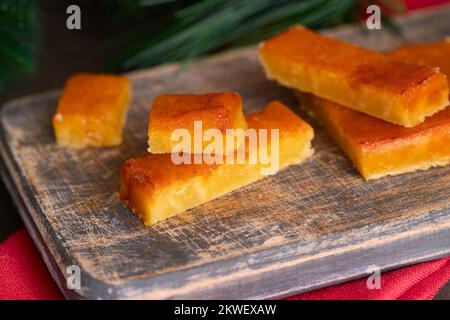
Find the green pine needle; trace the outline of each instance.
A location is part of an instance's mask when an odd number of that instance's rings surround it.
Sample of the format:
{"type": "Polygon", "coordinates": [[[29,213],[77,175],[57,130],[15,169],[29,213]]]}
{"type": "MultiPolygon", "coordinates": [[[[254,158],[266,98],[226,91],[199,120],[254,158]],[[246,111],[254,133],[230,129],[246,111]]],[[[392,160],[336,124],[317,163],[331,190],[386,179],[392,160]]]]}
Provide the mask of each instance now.
{"type": "MultiPolygon", "coordinates": [[[[225,47],[233,47],[246,45],[258,42],[294,24],[303,24],[313,28],[324,28],[335,24],[357,6],[359,0],[217,0],[181,1],[171,0],[171,4],[178,3],[181,8],[175,11],[170,22],[166,22],[167,27],[163,30],[158,30],[150,26],[152,19],[148,17],[141,22],[140,32],[133,33],[130,37],[115,37],[115,55],[109,62],[109,69],[130,69],[144,67],[180,60],[185,61],[214,52],[225,47]]],[[[167,10],[165,1],[121,0],[129,5],[133,3],[142,10],[147,9],[152,11],[156,16],[160,11],[167,10]]]]}
{"type": "Polygon", "coordinates": [[[14,80],[22,73],[29,73],[33,71],[35,62],[35,53],[38,43],[39,35],[38,8],[37,1],[31,0],[2,0],[0,3],[0,91],[2,91],[10,82],[14,80]]]}

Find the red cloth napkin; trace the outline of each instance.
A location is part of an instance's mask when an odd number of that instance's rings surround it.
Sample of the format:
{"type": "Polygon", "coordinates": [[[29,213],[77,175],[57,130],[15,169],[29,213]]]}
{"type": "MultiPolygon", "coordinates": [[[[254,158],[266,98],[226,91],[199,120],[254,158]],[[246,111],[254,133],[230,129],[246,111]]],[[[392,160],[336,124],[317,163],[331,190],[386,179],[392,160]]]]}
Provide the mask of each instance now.
{"type": "MultiPolygon", "coordinates": [[[[366,279],[361,279],[298,295],[288,298],[289,300],[325,299],[398,299],[406,300],[413,299],[431,299],[450,279],[450,257],[420,264],[384,273],[381,277],[381,289],[366,289],[366,279]]],[[[0,244],[0,299],[43,299],[47,300],[64,299],[48,271],[39,253],[33,243],[24,226],[0,244]]]]}
{"type": "Polygon", "coordinates": [[[52,278],[25,227],[23,227],[10,236],[4,242],[0,244],[0,299],[34,299],[47,300],[64,299],[52,278]]]}
{"type": "Polygon", "coordinates": [[[436,294],[450,279],[450,257],[427,262],[384,273],[381,276],[381,289],[368,289],[366,284],[367,278],[364,278],[338,285],[333,286],[322,289],[301,294],[286,299],[289,300],[369,300],[428,300],[433,298],[436,294]]]}

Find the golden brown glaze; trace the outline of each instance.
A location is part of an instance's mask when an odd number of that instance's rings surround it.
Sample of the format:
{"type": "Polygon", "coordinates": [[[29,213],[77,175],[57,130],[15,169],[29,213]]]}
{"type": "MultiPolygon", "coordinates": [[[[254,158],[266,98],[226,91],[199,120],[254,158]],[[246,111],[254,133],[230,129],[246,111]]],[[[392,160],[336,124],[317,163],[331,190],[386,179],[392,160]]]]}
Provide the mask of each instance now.
{"type": "MultiPolygon", "coordinates": [[[[300,94],[303,105],[310,110],[327,128],[332,136],[350,158],[361,173],[367,179],[378,178],[382,176],[414,171],[420,169],[427,169],[433,166],[449,164],[450,158],[450,108],[445,109],[428,118],[422,123],[412,128],[406,128],[370,116],[342,106],[333,102],[308,94],[300,94]]],[[[450,75],[449,60],[449,42],[444,41],[435,43],[410,46],[398,50],[391,53],[392,56],[401,57],[410,62],[417,63],[439,68],[450,75]]]]}
{"type": "MultiPolygon", "coordinates": [[[[123,202],[144,221],[145,225],[150,225],[236,189],[253,182],[264,177],[261,171],[263,164],[249,162],[250,153],[254,154],[262,151],[260,144],[257,149],[252,151],[246,143],[246,163],[226,163],[209,165],[204,162],[199,164],[173,164],[170,154],[150,154],[125,161],[121,168],[121,183],[120,196],[123,202]]],[[[313,131],[311,127],[280,102],[275,101],[266,106],[262,111],[248,115],[247,120],[253,129],[279,129],[279,169],[300,162],[313,153],[310,146],[313,135],[313,131]]],[[[271,141],[267,144],[269,151],[271,141]]],[[[188,155],[193,159],[196,155],[188,155]]]]}
{"type": "Polygon", "coordinates": [[[374,149],[379,147],[383,144],[391,144],[395,141],[406,140],[410,137],[420,135],[424,135],[438,127],[444,126],[450,128],[450,108],[447,108],[430,117],[424,123],[412,128],[407,128],[390,123],[367,115],[342,106],[325,99],[323,99],[310,95],[304,100],[315,106],[320,105],[330,120],[338,124],[340,128],[354,140],[361,148],[368,149],[374,149]]]}
{"type": "Polygon", "coordinates": [[[68,80],[60,98],[55,115],[52,120],[54,126],[55,134],[58,144],[69,147],[78,148],[89,146],[99,146],[116,145],[121,143],[121,139],[122,129],[126,115],[131,94],[130,89],[130,84],[128,78],[121,76],[101,74],[78,74],[73,76],[68,80]]]}
{"type": "Polygon", "coordinates": [[[398,59],[416,64],[419,64],[434,67],[438,67],[443,74],[444,72],[447,76],[447,79],[450,79],[450,38],[440,41],[429,43],[413,45],[406,46],[398,49],[390,53],[389,55],[398,59]]]}
{"type": "Polygon", "coordinates": [[[260,111],[250,114],[246,117],[249,127],[255,129],[279,129],[279,136],[288,136],[310,130],[312,129],[309,124],[299,117],[292,111],[279,101],[273,101],[260,111]]]}
{"type": "MultiPolygon", "coordinates": [[[[414,64],[410,64],[390,59],[382,58],[384,59],[374,59],[366,64],[358,64],[355,69],[350,75],[350,82],[355,84],[355,86],[361,85],[368,85],[400,95],[407,93],[409,90],[413,90],[427,81],[433,81],[433,77],[443,77],[432,68],[426,67],[420,67],[414,64]]],[[[407,107],[412,107],[412,105],[407,105],[407,107]]]]}
{"type": "Polygon", "coordinates": [[[329,37],[320,35],[302,26],[296,26],[274,37],[267,40],[260,45],[260,54],[277,57],[283,60],[288,64],[292,62],[300,62],[309,68],[317,68],[342,73],[347,76],[355,73],[359,65],[366,65],[378,57],[378,53],[329,37]]]}
{"type": "Polygon", "coordinates": [[[215,164],[210,165],[205,163],[197,164],[190,164],[174,165],[171,159],[171,154],[148,154],[143,156],[130,159],[125,162],[121,168],[121,177],[122,181],[121,194],[122,199],[126,201],[133,189],[138,188],[147,193],[149,196],[158,190],[177,181],[183,181],[199,175],[206,175],[212,172],[219,165],[215,164]],[[123,191],[128,190],[128,192],[123,191]]]}
{"type": "Polygon", "coordinates": [[[149,152],[156,153],[171,153],[177,142],[171,140],[171,135],[174,130],[183,128],[189,131],[193,137],[194,133],[194,121],[201,121],[203,131],[214,128],[220,130],[223,134],[227,129],[248,128],[242,110],[242,101],[240,95],[234,92],[220,92],[222,93],[196,94],[167,94],[156,97],[153,101],[151,110],[149,116],[149,126],[148,130],[149,138],[149,152]]]}
{"type": "Polygon", "coordinates": [[[260,58],[268,77],[277,81],[284,85],[328,99],[353,109],[385,120],[390,122],[408,127],[414,126],[422,122],[425,118],[443,109],[448,102],[448,85],[445,75],[430,67],[410,64],[388,56],[335,39],[320,35],[301,26],[297,26],[268,40],[260,45],[260,58]]]}

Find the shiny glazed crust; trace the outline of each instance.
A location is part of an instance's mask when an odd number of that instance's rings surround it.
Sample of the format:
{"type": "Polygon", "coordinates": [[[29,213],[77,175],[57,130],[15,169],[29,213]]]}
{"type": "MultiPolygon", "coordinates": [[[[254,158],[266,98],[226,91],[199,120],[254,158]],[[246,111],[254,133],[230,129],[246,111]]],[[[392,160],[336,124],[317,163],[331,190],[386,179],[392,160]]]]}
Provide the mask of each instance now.
{"type": "MultiPolygon", "coordinates": [[[[247,129],[247,123],[242,112],[242,101],[240,95],[234,92],[220,92],[222,93],[196,94],[167,94],[156,97],[153,101],[151,110],[149,115],[148,140],[148,151],[152,153],[171,153],[179,142],[177,139],[172,139],[172,133],[177,129],[184,129],[188,130],[192,139],[191,149],[189,153],[205,153],[204,147],[210,142],[204,140],[200,150],[195,150],[193,141],[194,133],[194,121],[201,121],[202,125],[201,135],[208,129],[217,129],[224,135],[227,129],[247,129]]],[[[229,150],[225,150],[221,153],[227,153],[232,152],[235,148],[229,150]]]]}
{"type": "Polygon", "coordinates": [[[353,109],[393,123],[407,127],[412,127],[423,122],[425,118],[443,109],[448,103],[448,97],[449,91],[446,76],[434,68],[406,63],[397,59],[335,39],[320,35],[301,26],[296,26],[260,44],[260,59],[268,77],[286,86],[313,94],[353,109]]]}

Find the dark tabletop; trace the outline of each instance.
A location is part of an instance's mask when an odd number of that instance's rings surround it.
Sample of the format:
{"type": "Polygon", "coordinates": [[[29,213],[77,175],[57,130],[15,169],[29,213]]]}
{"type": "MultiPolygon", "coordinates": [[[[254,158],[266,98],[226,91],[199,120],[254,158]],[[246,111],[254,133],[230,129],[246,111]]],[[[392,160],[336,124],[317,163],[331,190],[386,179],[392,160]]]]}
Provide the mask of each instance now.
{"type": "MultiPolygon", "coordinates": [[[[65,27],[66,19],[65,11],[67,6],[66,1],[55,1],[47,0],[41,1],[43,10],[43,38],[36,71],[33,75],[24,77],[0,94],[0,105],[13,98],[62,87],[67,77],[76,72],[85,71],[97,71],[101,69],[103,58],[101,52],[92,48],[97,48],[105,32],[102,28],[103,24],[94,17],[93,10],[83,10],[82,30],[70,31],[65,27]]],[[[23,224],[3,183],[0,181],[0,242],[15,230],[20,228],[23,224]]],[[[436,295],[435,299],[444,300],[450,300],[450,282],[436,295]]],[[[84,7],[88,6],[88,1],[84,7]]]]}

